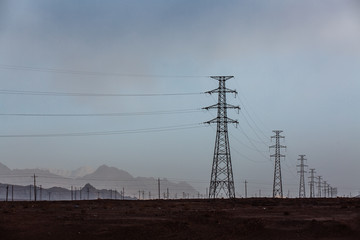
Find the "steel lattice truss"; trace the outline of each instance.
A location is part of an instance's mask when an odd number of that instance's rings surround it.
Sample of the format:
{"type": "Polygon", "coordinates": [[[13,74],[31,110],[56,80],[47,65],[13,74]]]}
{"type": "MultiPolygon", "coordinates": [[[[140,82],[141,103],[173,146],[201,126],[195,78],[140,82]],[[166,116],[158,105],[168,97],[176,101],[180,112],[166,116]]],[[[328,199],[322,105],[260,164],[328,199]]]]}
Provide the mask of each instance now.
{"type": "Polygon", "coordinates": [[[215,76],[210,77],[219,81],[219,87],[211,91],[205,92],[209,94],[218,93],[218,103],[208,107],[205,107],[206,110],[213,109],[217,109],[217,117],[207,122],[207,124],[216,123],[217,125],[217,131],[215,143],[214,154],[211,175],[209,195],[209,198],[215,198],[220,197],[223,192],[227,198],[235,198],[235,191],[231,159],[230,148],[228,133],[228,123],[233,123],[238,124],[238,121],[231,119],[227,117],[227,108],[240,109],[240,106],[234,106],[226,103],[226,93],[232,93],[237,94],[236,90],[227,89],[225,86],[225,81],[233,77],[234,76],[215,76]]]}
{"type": "Polygon", "coordinates": [[[276,142],[275,145],[269,147],[271,148],[275,148],[275,153],[269,156],[275,158],[274,181],[273,179],[273,198],[278,197],[282,198],[283,196],[282,182],[281,169],[281,162],[280,164],[281,157],[285,157],[285,155],[281,154],[281,148],[286,148],[286,146],[284,146],[280,145],[280,139],[285,137],[279,134],[283,131],[279,130],[274,130],[275,135],[270,138],[275,138],[276,142]]]}
{"type": "Polygon", "coordinates": [[[306,172],[304,168],[308,166],[304,164],[304,161],[306,161],[305,156],[306,155],[298,155],[301,157],[298,160],[300,161],[300,165],[298,165],[296,166],[300,168],[300,171],[297,172],[300,173],[299,191],[299,198],[304,198],[306,197],[305,184],[305,179],[304,175],[306,172]]]}

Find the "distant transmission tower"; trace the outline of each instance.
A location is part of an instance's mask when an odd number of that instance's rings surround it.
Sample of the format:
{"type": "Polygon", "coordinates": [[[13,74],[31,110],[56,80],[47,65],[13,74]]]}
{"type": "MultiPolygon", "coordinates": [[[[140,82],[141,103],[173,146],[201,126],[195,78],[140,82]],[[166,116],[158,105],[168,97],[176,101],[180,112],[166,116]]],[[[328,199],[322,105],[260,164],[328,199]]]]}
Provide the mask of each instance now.
{"type": "Polygon", "coordinates": [[[305,198],[306,196],[305,185],[305,181],[304,174],[306,173],[305,168],[306,167],[308,166],[303,163],[307,160],[303,157],[305,157],[305,155],[298,155],[301,157],[298,160],[300,161],[300,165],[298,165],[296,166],[300,168],[300,171],[297,172],[300,173],[299,193],[299,198],[305,198]]]}
{"type": "Polygon", "coordinates": [[[323,181],[323,195],[326,199],[327,195],[327,181],[323,181]]]}
{"type": "Polygon", "coordinates": [[[321,192],[322,180],[322,176],[318,176],[317,179],[318,177],[318,183],[317,181],[318,185],[317,188],[318,186],[318,195],[317,195],[320,199],[321,197],[321,192]]]}
{"type": "Polygon", "coordinates": [[[316,174],[315,169],[309,169],[310,171],[310,183],[309,181],[310,189],[310,198],[314,198],[315,196],[315,174],[314,176],[315,172],[316,174]]]}
{"type": "Polygon", "coordinates": [[[280,130],[274,130],[275,136],[271,136],[271,138],[275,138],[276,141],[275,145],[269,147],[271,148],[275,148],[275,153],[269,156],[275,158],[274,181],[273,179],[273,198],[278,197],[283,198],[282,180],[281,171],[281,165],[280,163],[281,157],[285,157],[285,155],[281,154],[281,148],[286,148],[286,146],[284,146],[280,145],[280,139],[285,137],[280,135],[281,132],[284,132],[280,130]]]}
{"type": "Polygon", "coordinates": [[[225,86],[225,82],[229,79],[233,78],[233,76],[212,76],[211,78],[215,79],[219,81],[219,87],[206,93],[210,94],[217,93],[218,95],[218,103],[208,107],[205,107],[206,110],[213,109],[217,109],[217,117],[209,121],[204,122],[208,124],[215,123],[217,124],[217,132],[216,136],[213,160],[210,184],[209,194],[209,198],[217,198],[222,191],[229,198],[235,198],[235,189],[234,184],[229,142],[228,131],[228,123],[233,123],[238,124],[238,121],[231,119],[227,117],[227,108],[238,109],[241,107],[227,104],[226,101],[226,93],[232,93],[237,94],[236,90],[227,89],[225,86]]]}

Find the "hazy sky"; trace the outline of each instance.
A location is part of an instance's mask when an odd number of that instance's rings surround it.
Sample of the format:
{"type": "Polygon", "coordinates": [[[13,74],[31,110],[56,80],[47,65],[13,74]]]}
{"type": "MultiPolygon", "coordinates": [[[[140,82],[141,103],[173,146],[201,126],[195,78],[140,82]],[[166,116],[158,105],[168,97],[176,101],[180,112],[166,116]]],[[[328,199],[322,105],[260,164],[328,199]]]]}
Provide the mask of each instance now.
{"type": "Polygon", "coordinates": [[[125,94],[164,93],[198,93],[217,88],[216,81],[205,76],[220,75],[232,75],[236,77],[227,82],[228,86],[239,91],[238,98],[228,95],[228,102],[243,108],[238,116],[235,111],[229,110],[229,117],[239,120],[240,127],[229,127],[236,192],[243,195],[243,180],[249,181],[249,195],[254,195],[261,188],[263,195],[271,195],[273,176],[273,163],[269,160],[272,129],[282,129],[287,148],[286,157],[282,164],[284,192],[296,196],[298,192],[297,158],[299,154],[306,154],[307,164],[332,185],[338,187],[339,194],[357,194],[359,190],[360,150],[360,113],[358,105],[360,99],[360,1],[356,0],[293,0],[239,0],[235,1],[125,0],[117,1],[81,0],[26,0],[12,1],[0,0],[0,115],[0,136],[1,162],[11,168],[51,168],[74,169],[85,165],[95,167],[105,164],[123,169],[135,176],[167,177],[176,180],[186,180],[204,192],[209,182],[216,128],[199,125],[191,129],[99,136],[10,138],[3,135],[75,133],[134,130],[196,124],[212,119],[216,115],[215,111],[194,111],[183,113],[128,116],[63,116],[51,117],[7,116],[3,114],[91,114],[170,111],[188,109],[196,110],[215,103],[217,97],[200,94],[180,96],[124,97],[100,97],[5,94],[3,90],[49,92],[125,94]]]}

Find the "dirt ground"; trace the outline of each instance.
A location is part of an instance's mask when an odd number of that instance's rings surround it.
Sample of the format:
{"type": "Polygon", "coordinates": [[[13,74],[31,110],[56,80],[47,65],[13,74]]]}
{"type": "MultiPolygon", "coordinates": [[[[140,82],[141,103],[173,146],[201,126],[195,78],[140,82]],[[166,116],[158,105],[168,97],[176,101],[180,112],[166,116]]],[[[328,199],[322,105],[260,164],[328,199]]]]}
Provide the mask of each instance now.
{"type": "Polygon", "coordinates": [[[40,202],[0,202],[0,240],[15,239],[39,240],[44,239],[60,240],[81,239],[189,239],[243,239],[248,240],[268,239],[290,240],[299,239],[314,239],[321,240],[325,239],[360,240],[360,199],[337,198],[333,199],[258,199],[214,200],[172,200],[130,201],[112,200],[40,202]]]}

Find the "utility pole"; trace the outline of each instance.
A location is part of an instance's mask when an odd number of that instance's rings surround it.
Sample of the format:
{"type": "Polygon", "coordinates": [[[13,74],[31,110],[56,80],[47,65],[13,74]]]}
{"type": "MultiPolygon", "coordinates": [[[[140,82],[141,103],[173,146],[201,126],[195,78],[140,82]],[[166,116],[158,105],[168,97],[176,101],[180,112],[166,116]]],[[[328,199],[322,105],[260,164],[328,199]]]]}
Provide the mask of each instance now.
{"type": "Polygon", "coordinates": [[[73,191],[73,186],[71,186],[71,201],[73,201],[73,194],[74,196],[73,191]]]}
{"type": "Polygon", "coordinates": [[[318,183],[317,181],[318,185],[318,197],[321,198],[321,188],[322,184],[321,186],[322,178],[322,176],[318,176],[317,179],[318,177],[318,183]]]}
{"type": "Polygon", "coordinates": [[[247,183],[248,183],[245,179],[244,185],[245,183],[245,198],[247,198],[247,183]]]}
{"type": "Polygon", "coordinates": [[[315,169],[309,169],[310,171],[310,184],[309,182],[310,188],[310,198],[314,198],[315,196],[315,174],[314,176],[315,172],[316,174],[315,169]]]}
{"type": "Polygon", "coordinates": [[[14,185],[12,185],[12,201],[14,201],[14,185]]]}
{"type": "Polygon", "coordinates": [[[169,195],[170,197],[169,192],[169,188],[167,188],[167,198],[169,201],[169,195]]]}
{"type": "Polygon", "coordinates": [[[29,187],[30,188],[30,192],[29,190],[30,196],[30,202],[32,199],[32,192],[31,185],[32,187],[31,183],[29,187]]]}
{"type": "Polygon", "coordinates": [[[286,148],[286,146],[280,145],[280,139],[285,137],[280,135],[280,133],[284,131],[281,130],[272,130],[275,134],[275,136],[271,136],[271,140],[274,137],[276,141],[275,145],[269,147],[271,148],[275,148],[275,153],[271,155],[270,156],[270,157],[274,157],[275,161],[274,175],[273,186],[273,198],[278,197],[283,198],[282,178],[281,173],[281,162],[280,164],[281,157],[285,157],[285,155],[281,154],[281,148],[286,148]]]}
{"type": "Polygon", "coordinates": [[[51,198],[51,192],[48,192],[48,199],[50,202],[51,198]]]}
{"type": "Polygon", "coordinates": [[[161,199],[160,188],[160,178],[158,178],[158,199],[161,199]]]}
{"type": "Polygon", "coordinates": [[[34,201],[37,201],[37,194],[36,179],[37,177],[34,173],[33,177],[34,181],[34,201]]]}
{"type": "Polygon", "coordinates": [[[40,201],[42,201],[42,185],[40,185],[40,201]]]}
{"type": "Polygon", "coordinates": [[[6,189],[6,203],[8,200],[8,194],[9,186],[7,184],[6,189]]]}
{"type": "Polygon", "coordinates": [[[209,198],[217,198],[222,191],[229,198],[235,198],[235,191],[231,159],[229,138],[228,135],[228,123],[233,123],[238,124],[238,121],[231,119],[227,117],[227,110],[228,108],[241,110],[239,106],[234,106],[226,103],[226,93],[232,93],[237,94],[237,90],[226,89],[225,82],[234,76],[213,76],[211,77],[219,82],[219,87],[205,93],[211,94],[218,93],[218,103],[208,107],[202,108],[207,110],[212,109],[217,109],[217,117],[209,121],[205,122],[206,124],[217,123],[217,130],[215,143],[214,152],[211,175],[210,185],[209,198]]]}
{"type": "Polygon", "coordinates": [[[300,171],[297,172],[300,173],[299,193],[299,198],[305,198],[306,196],[305,185],[305,181],[304,174],[306,173],[305,168],[306,167],[308,166],[303,163],[307,160],[303,157],[305,157],[305,155],[298,155],[301,157],[298,160],[300,161],[300,165],[297,165],[297,167],[300,167],[300,171]]]}

